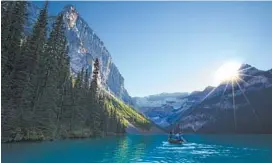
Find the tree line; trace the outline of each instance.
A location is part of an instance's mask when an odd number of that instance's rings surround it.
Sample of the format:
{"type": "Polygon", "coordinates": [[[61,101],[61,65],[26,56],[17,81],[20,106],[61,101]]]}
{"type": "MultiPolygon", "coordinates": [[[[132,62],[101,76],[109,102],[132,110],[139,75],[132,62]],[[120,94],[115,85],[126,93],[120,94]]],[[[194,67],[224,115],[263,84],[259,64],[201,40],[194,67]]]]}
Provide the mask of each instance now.
{"type": "Polygon", "coordinates": [[[94,63],[94,70],[91,77],[88,71],[83,69],[74,78],[70,73],[70,69],[67,42],[65,36],[65,25],[62,13],[58,15],[54,23],[51,31],[47,31],[48,11],[48,2],[46,2],[39,14],[38,18],[33,27],[30,35],[24,35],[24,26],[28,18],[26,1],[8,1],[2,2],[1,25],[2,32],[1,39],[2,43],[1,54],[1,71],[2,83],[1,87],[2,99],[1,105],[2,127],[2,141],[9,141],[36,140],[47,140],[59,138],[69,138],[86,137],[106,135],[112,133],[125,133],[125,126],[123,118],[118,114],[115,108],[109,108],[105,103],[106,96],[101,89],[99,83],[99,61],[97,58],[94,63]]]}

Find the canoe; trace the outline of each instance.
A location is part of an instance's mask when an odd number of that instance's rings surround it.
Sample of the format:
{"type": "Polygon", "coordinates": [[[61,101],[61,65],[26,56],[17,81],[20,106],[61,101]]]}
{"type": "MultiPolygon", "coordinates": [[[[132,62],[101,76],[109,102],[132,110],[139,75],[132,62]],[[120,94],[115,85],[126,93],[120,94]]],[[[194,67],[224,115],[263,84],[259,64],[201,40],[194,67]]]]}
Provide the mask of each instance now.
{"type": "Polygon", "coordinates": [[[168,139],[168,142],[171,144],[182,144],[184,142],[182,140],[172,139],[168,139]]]}

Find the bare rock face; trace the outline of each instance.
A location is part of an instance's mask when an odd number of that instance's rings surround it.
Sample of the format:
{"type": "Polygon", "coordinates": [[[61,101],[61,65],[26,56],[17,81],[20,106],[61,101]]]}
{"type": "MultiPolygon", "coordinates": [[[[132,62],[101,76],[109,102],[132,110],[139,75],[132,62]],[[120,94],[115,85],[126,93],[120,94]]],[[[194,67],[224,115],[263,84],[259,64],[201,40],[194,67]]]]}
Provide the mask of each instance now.
{"type": "Polygon", "coordinates": [[[116,66],[112,61],[112,57],[106,48],[103,42],[97,35],[82,18],[73,6],[69,5],[64,8],[63,13],[67,31],[66,32],[70,61],[71,71],[73,75],[81,71],[82,68],[89,70],[89,72],[92,72],[93,60],[96,58],[98,58],[100,62],[101,72],[101,83],[107,91],[108,91],[125,102],[129,104],[131,103],[131,98],[128,94],[127,90],[124,87],[124,79],[116,66]]]}
{"type": "MultiPolygon", "coordinates": [[[[72,5],[68,5],[59,13],[62,13],[65,24],[66,30],[66,35],[68,47],[68,54],[70,58],[70,69],[73,76],[74,76],[83,69],[88,70],[91,75],[94,59],[98,58],[99,60],[101,72],[100,71],[101,83],[102,85],[107,91],[123,101],[128,104],[131,104],[132,100],[127,91],[124,87],[124,79],[116,66],[113,62],[110,54],[103,42],[84,20],[72,5]]],[[[32,3],[28,3],[28,12],[29,18],[27,21],[25,28],[25,34],[28,35],[31,33],[33,25],[36,21],[40,11],[40,8],[36,6],[32,3]]],[[[48,31],[51,31],[52,25],[56,19],[56,15],[52,15],[51,16],[49,12],[48,21],[48,31]]]]}

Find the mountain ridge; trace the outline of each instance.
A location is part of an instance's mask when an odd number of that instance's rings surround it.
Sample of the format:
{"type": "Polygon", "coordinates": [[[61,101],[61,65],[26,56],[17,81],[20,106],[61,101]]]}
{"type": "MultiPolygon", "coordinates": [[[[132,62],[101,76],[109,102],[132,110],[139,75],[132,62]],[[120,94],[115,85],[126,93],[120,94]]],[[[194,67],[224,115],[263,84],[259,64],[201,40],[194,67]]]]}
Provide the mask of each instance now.
{"type": "MultiPolygon", "coordinates": [[[[201,128],[204,125],[200,119],[203,119],[203,115],[199,114],[194,117],[192,111],[196,109],[200,111],[200,105],[202,109],[204,111],[212,107],[204,103],[207,101],[212,100],[220,97],[217,101],[226,107],[231,108],[232,104],[230,103],[222,102],[222,100],[230,99],[232,87],[228,84],[223,82],[216,87],[208,86],[201,91],[194,91],[190,93],[186,96],[180,99],[183,101],[178,109],[174,109],[169,106],[164,105],[151,107],[152,106],[142,106],[143,112],[146,115],[152,120],[159,125],[165,128],[170,129],[176,128],[177,124],[182,124],[183,127],[180,126],[177,128],[181,128],[186,131],[194,132],[201,128]],[[187,126],[190,124],[192,126],[187,126]],[[167,113],[166,115],[165,110],[167,113]]],[[[239,71],[244,74],[240,76],[241,80],[234,86],[235,94],[235,98],[237,97],[238,99],[242,97],[243,93],[248,92],[256,92],[262,90],[264,90],[260,92],[264,92],[272,87],[272,69],[266,70],[260,70],[248,64],[242,64],[239,71]]],[[[213,108],[217,108],[221,105],[216,104],[213,108]]],[[[210,120],[213,121],[212,117],[215,118],[213,114],[210,120]]],[[[208,121],[209,117],[205,117],[208,121]]],[[[200,131],[205,133],[205,130],[200,131]]]]}
{"type": "MultiPolygon", "coordinates": [[[[70,58],[70,67],[73,77],[83,69],[89,71],[89,75],[93,71],[93,67],[94,59],[97,58],[99,59],[101,66],[100,75],[101,73],[101,82],[103,86],[106,90],[110,92],[123,101],[128,104],[132,104],[132,99],[128,92],[125,88],[124,83],[124,78],[121,74],[117,66],[113,63],[111,54],[107,49],[104,43],[86,21],[82,18],[73,5],[70,4],[65,6],[59,13],[62,13],[65,24],[68,49],[68,54],[70,58]]],[[[25,26],[25,34],[28,35],[31,31],[33,25],[37,19],[39,11],[42,9],[32,3],[28,3],[28,11],[29,19],[25,26]]],[[[57,15],[49,15],[47,28],[50,31],[53,23],[57,15]]]]}

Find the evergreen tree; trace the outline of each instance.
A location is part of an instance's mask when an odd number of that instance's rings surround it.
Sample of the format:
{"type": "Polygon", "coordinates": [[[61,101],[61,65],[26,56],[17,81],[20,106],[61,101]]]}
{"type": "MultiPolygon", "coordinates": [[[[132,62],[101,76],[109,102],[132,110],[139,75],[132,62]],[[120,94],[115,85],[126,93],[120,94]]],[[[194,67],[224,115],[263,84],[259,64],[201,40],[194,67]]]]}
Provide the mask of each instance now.
{"type": "MultiPolygon", "coordinates": [[[[4,138],[10,138],[19,140],[23,139],[28,140],[52,139],[60,137],[82,137],[106,135],[110,132],[115,133],[125,133],[125,127],[122,120],[122,113],[115,109],[121,106],[105,92],[100,89],[99,78],[100,67],[98,58],[94,63],[94,69],[91,82],[89,82],[91,76],[87,70],[83,69],[77,75],[75,79],[71,76],[67,44],[65,37],[65,27],[62,14],[58,15],[54,23],[48,39],[46,41],[47,9],[47,2],[41,11],[37,21],[33,28],[32,34],[25,39],[20,35],[15,35],[22,28],[21,33],[23,33],[23,24],[13,22],[15,13],[20,11],[19,15],[24,15],[24,9],[26,2],[3,2],[4,6],[4,10],[2,10],[2,19],[5,18],[1,25],[6,31],[1,39],[6,41],[2,50],[4,54],[2,62],[4,74],[2,84],[8,88],[2,89],[2,107],[7,109],[2,110],[2,130],[4,138]],[[17,43],[13,50],[10,45],[17,43]],[[8,27],[8,24],[13,25],[8,27]],[[25,4],[21,6],[18,4],[25,4]]],[[[20,23],[24,19],[20,19],[20,23]]]]}
{"type": "Polygon", "coordinates": [[[27,2],[23,1],[18,1],[16,2],[0,2],[4,5],[2,7],[1,5],[2,12],[1,31],[2,29],[1,36],[1,40],[2,44],[1,51],[1,60],[2,68],[1,66],[2,76],[3,81],[7,75],[8,77],[14,68],[15,61],[18,56],[20,52],[21,44],[22,38],[23,40],[24,25],[27,16],[26,12],[27,8],[27,2]]]}
{"type": "Polygon", "coordinates": [[[99,74],[100,67],[99,66],[99,61],[97,57],[94,63],[94,67],[92,79],[91,84],[91,91],[94,96],[93,98],[96,99],[98,95],[98,90],[99,74]]]}
{"type": "Polygon", "coordinates": [[[73,119],[75,110],[74,109],[73,92],[72,78],[71,75],[68,79],[67,84],[64,86],[66,86],[65,93],[64,104],[64,108],[63,115],[64,119],[63,123],[66,124],[67,124],[67,133],[70,133],[72,130],[72,123],[74,122],[73,119]]]}
{"type": "Polygon", "coordinates": [[[45,53],[43,57],[44,64],[41,63],[40,68],[41,75],[39,79],[44,82],[38,82],[44,84],[39,86],[40,87],[39,92],[41,91],[42,93],[39,98],[37,108],[40,113],[36,113],[41,116],[44,115],[48,115],[42,118],[49,123],[42,124],[48,129],[46,135],[54,136],[58,136],[63,108],[64,94],[64,90],[66,82],[69,77],[69,60],[67,56],[67,50],[65,36],[65,30],[63,20],[63,16],[59,15],[54,23],[52,32],[51,32],[45,48],[45,53]]]}
{"type": "Polygon", "coordinates": [[[26,18],[27,2],[21,1],[16,2],[1,2],[2,6],[1,5],[2,12],[1,10],[2,15],[1,28],[2,32],[1,33],[1,39],[2,43],[1,52],[1,73],[2,81],[1,85],[2,91],[2,107],[1,111],[2,121],[2,137],[7,138],[11,132],[15,130],[16,126],[15,121],[17,119],[18,109],[14,108],[14,103],[9,100],[14,97],[13,91],[11,87],[12,86],[12,82],[10,74],[14,70],[15,62],[20,55],[21,51],[21,40],[23,39],[23,35],[24,25],[26,18]]]}
{"type": "Polygon", "coordinates": [[[48,3],[46,3],[44,8],[41,11],[37,21],[34,26],[32,34],[27,38],[26,42],[21,55],[19,59],[17,60],[15,69],[13,72],[12,77],[14,82],[13,85],[14,94],[16,94],[14,100],[16,101],[17,107],[21,108],[20,120],[19,122],[21,126],[28,134],[29,130],[33,130],[35,123],[33,123],[34,112],[33,112],[32,108],[34,104],[35,95],[37,87],[37,73],[39,61],[39,57],[44,51],[44,47],[46,39],[47,12],[48,3]]]}
{"type": "Polygon", "coordinates": [[[63,16],[64,15],[60,14],[57,19],[56,24],[57,22],[56,26],[58,31],[57,38],[58,36],[57,44],[56,57],[57,61],[58,61],[56,66],[58,83],[57,87],[59,96],[58,97],[58,108],[57,115],[58,127],[60,127],[60,122],[62,118],[63,109],[64,95],[65,97],[64,91],[65,93],[65,86],[67,83],[68,79],[70,75],[69,68],[70,67],[68,54],[68,50],[66,45],[67,43],[65,35],[65,25],[63,20],[63,16]]]}
{"type": "MultiPolygon", "coordinates": [[[[35,89],[35,81],[38,62],[39,55],[44,51],[44,45],[46,37],[47,5],[47,3],[44,8],[40,13],[40,15],[33,29],[32,35],[28,37],[25,43],[23,48],[22,53],[19,58],[16,62],[16,66],[15,69],[12,74],[13,84],[13,89],[18,97],[22,96],[23,92],[28,95],[27,89],[26,91],[24,91],[25,88],[30,90],[35,89]]],[[[17,103],[20,104],[22,103],[17,103]]]]}
{"type": "Polygon", "coordinates": [[[88,90],[89,88],[89,74],[87,69],[85,72],[84,78],[84,82],[83,80],[84,84],[83,85],[84,89],[88,90]]]}
{"type": "Polygon", "coordinates": [[[99,84],[98,86],[99,78],[99,72],[100,68],[99,66],[99,62],[98,58],[97,58],[94,63],[94,69],[90,87],[91,95],[92,106],[91,111],[91,119],[93,120],[92,127],[91,125],[94,135],[98,135],[99,134],[99,130],[101,122],[101,111],[99,101],[99,84]]]}
{"type": "Polygon", "coordinates": [[[108,131],[109,116],[109,114],[107,110],[107,108],[103,108],[103,110],[102,114],[103,112],[102,116],[103,114],[102,119],[102,129],[105,135],[107,135],[108,131]]]}
{"type": "Polygon", "coordinates": [[[80,89],[82,87],[82,83],[81,74],[79,73],[77,73],[77,75],[74,86],[75,89],[80,89]]]}

